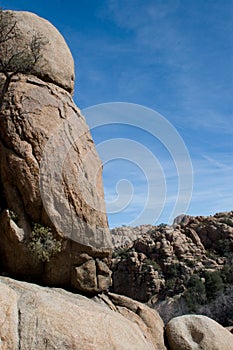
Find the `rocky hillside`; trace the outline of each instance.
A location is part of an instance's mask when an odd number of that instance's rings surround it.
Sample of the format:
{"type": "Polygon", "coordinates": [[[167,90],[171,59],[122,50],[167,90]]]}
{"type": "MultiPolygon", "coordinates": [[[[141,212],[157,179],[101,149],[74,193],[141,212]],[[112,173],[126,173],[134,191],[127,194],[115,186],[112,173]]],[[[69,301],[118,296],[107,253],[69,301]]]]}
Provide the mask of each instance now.
{"type": "Polygon", "coordinates": [[[177,218],[172,226],[165,225],[136,227],[134,233],[134,228],[124,227],[113,229],[113,241],[116,245],[112,261],[113,279],[113,289],[115,293],[123,294],[140,301],[146,302],[162,311],[165,322],[175,314],[200,311],[201,306],[204,313],[208,311],[203,309],[205,305],[212,303],[223,295],[227,298],[228,309],[225,308],[225,319],[221,319],[223,315],[215,315],[216,319],[226,324],[233,322],[229,314],[232,314],[233,306],[230,290],[233,280],[233,212],[219,213],[209,217],[199,216],[200,217],[182,216],[177,218]],[[118,247],[121,240],[122,246],[118,247]]]}
{"type": "Polygon", "coordinates": [[[132,246],[134,241],[139,237],[151,230],[154,226],[147,224],[149,225],[143,225],[134,227],[126,226],[125,225],[120,227],[113,228],[111,231],[113,246],[115,250],[119,249],[123,249],[124,247],[128,248],[132,246]]]}

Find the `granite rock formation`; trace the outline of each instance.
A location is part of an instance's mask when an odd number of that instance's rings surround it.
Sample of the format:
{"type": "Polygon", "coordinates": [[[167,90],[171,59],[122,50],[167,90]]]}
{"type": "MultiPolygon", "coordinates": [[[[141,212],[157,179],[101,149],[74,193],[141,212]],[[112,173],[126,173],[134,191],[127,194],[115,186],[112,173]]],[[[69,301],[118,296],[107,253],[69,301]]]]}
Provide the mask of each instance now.
{"type": "MultiPolygon", "coordinates": [[[[215,279],[214,283],[221,283],[221,277],[226,286],[231,284],[233,275],[232,266],[233,238],[233,212],[227,213],[219,213],[209,217],[199,216],[200,217],[182,216],[179,217],[172,226],[162,225],[151,227],[145,232],[146,226],[135,229],[137,238],[133,240],[130,239],[135,233],[130,233],[128,239],[130,243],[126,244],[126,238],[122,240],[123,244],[119,248],[119,243],[120,239],[117,240],[117,249],[115,249],[112,261],[113,279],[113,288],[114,292],[123,294],[135,299],[145,302],[149,301],[153,305],[161,302],[167,299],[171,308],[171,302],[170,298],[177,295],[187,295],[186,291],[191,282],[198,285],[201,288],[207,288],[207,278],[211,278],[212,272],[215,279]]],[[[134,232],[134,228],[121,227],[114,229],[113,243],[115,244],[116,240],[116,231],[118,236],[126,237],[125,233],[130,231],[134,232]]],[[[207,291],[207,298],[211,292],[207,291]]]]}
{"type": "Polygon", "coordinates": [[[1,349],[8,350],[22,349],[27,350],[59,349],[82,350],[107,350],[111,349],[122,350],[184,350],[203,349],[232,350],[233,336],[231,332],[207,317],[196,315],[187,315],[172,319],[165,328],[162,320],[156,311],[141,303],[124,296],[111,293],[97,295],[91,299],[80,295],[71,293],[62,289],[43,287],[33,284],[14,280],[6,277],[0,277],[0,343],[1,349]],[[167,346],[163,340],[167,340],[167,346]]]}
{"type": "Polygon", "coordinates": [[[0,333],[0,343],[1,349],[8,350],[22,349],[26,350],[51,349],[62,350],[66,349],[75,350],[115,349],[120,350],[165,350],[163,335],[163,322],[157,313],[146,306],[130,299],[113,294],[96,296],[94,300],[59,289],[46,288],[24,282],[20,282],[4,277],[0,277],[0,320],[1,324],[0,333]]]}
{"type": "Polygon", "coordinates": [[[154,227],[151,225],[140,225],[142,226],[132,227],[124,226],[118,227],[111,229],[111,233],[113,246],[116,249],[123,249],[121,248],[127,247],[128,248],[132,246],[134,241],[139,237],[151,230],[154,227]]]}
{"type": "Polygon", "coordinates": [[[74,62],[70,51],[63,37],[59,32],[49,21],[29,12],[15,11],[13,13],[20,33],[23,33],[20,36],[21,45],[29,45],[33,35],[38,34],[49,42],[42,47],[41,58],[33,68],[32,74],[47,82],[51,82],[63,88],[72,94],[74,90],[74,81],[75,77],[74,70],[74,62]]]}
{"type": "Polygon", "coordinates": [[[233,345],[233,335],[229,331],[225,329],[220,325],[211,319],[205,316],[199,315],[187,315],[174,318],[167,324],[166,331],[166,335],[168,339],[169,345],[171,350],[191,350],[195,349],[210,350],[210,349],[215,350],[231,350],[233,345]]]}
{"type": "Polygon", "coordinates": [[[105,210],[102,180],[102,166],[84,118],[74,103],[70,94],[73,89],[74,66],[70,52],[63,38],[51,24],[35,15],[28,13],[14,12],[22,36],[27,43],[32,31],[39,31],[49,42],[43,49],[40,64],[36,65],[30,75],[18,74],[13,77],[9,89],[5,95],[0,113],[0,225],[0,271],[20,278],[32,280],[49,285],[78,289],[83,292],[94,293],[107,289],[111,283],[111,272],[108,268],[111,242],[105,210]]]}

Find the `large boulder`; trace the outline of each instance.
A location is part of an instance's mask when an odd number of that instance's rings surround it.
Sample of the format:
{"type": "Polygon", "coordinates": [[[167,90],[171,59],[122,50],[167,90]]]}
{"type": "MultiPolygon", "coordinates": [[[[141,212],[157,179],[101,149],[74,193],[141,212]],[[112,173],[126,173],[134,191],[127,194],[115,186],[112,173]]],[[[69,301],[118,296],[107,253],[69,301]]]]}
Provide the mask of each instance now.
{"type": "Polygon", "coordinates": [[[53,82],[55,84],[62,87],[72,93],[74,88],[74,79],[75,75],[74,70],[74,62],[70,51],[64,39],[57,29],[48,21],[32,13],[28,12],[14,11],[13,14],[15,18],[20,35],[19,41],[21,46],[24,45],[30,45],[33,35],[38,34],[48,43],[42,47],[41,50],[42,57],[33,68],[32,73],[45,81],[53,82]]]}
{"type": "Polygon", "coordinates": [[[164,343],[164,324],[159,314],[147,306],[130,298],[120,295],[112,293],[108,293],[108,296],[112,303],[117,307],[117,311],[125,317],[130,320],[136,322],[142,329],[146,325],[145,329],[149,332],[152,337],[152,341],[155,349],[164,350],[166,349],[164,343]]]}
{"type": "MultiPolygon", "coordinates": [[[[94,143],[84,118],[74,103],[69,92],[73,89],[73,60],[64,39],[51,24],[35,15],[17,11],[14,15],[22,40],[29,44],[34,31],[39,32],[48,39],[48,44],[42,47],[41,58],[30,74],[20,74],[14,75],[0,107],[0,254],[0,270],[18,278],[29,279],[48,285],[67,287],[89,293],[95,293],[108,289],[111,283],[111,272],[108,266],[111,252],[111,239],[106,214],[102,181],[102,164],[96,151],[94,143]]],[[[0,75],[0,80],[4,81],[4,77],[0,75]]]]}
{"type": "Polygon", "coordinates": [[[205,316],[199,315],[187,315],[174,318],[167,324],[166,330],[166,334],[170,348],[172,350],[216,350],[232,350],[233,346],[233,335],[229,331],[213,320],[205,316]]]}
{"type": "Polygon", "coordinates": [[[51,349],[62,350],[66,349],[75,350],[106,350],[110,349],[125,350],[165,350],[163,339],[163,324],[158,315],[147,307],[139,303],[134,304],[134,300],[121,301],[121,297],[113,296],[109,299],[105,296],[101,296],[94,301],[82,296],[70,293],[60,289],[51,289],[2,277],[0,277],[0,316],[1,326],[0,331],[1,349],[8,350],[22,349],[26,350],[51,349]],[[118,303],[123,305],[118,310],[118,303]]]}
{"type": "Polygon", "coordinates": [[[45,83],[37,78],[22,75],[17,77],[12,81],[10,90],[5,97],[0,120],[0,155],[1,159],[0,170],[2,194],[1,199],[1,245],[0,249],[2,270],[15,275],[42,277],[44,283],[57,286],[71,286],[83,291],[94,292],[106,289],[110,283],[110,271],[106,265],[109,256],[110,238],[104,204],[101,170],[102,166],[87,126],[84,119],[66,91],[50,83],[45,83]],[[61,252],[52,255],[50,261],[33,261],[31,252],[28,248],[35,223],[39,223],[42,228],[51,227],[55,235],[54,239],[61,244],[61,252]],[[88,282],[82,276],[84,271],[90,274],[91,286],[87,287],[88,282]]]}

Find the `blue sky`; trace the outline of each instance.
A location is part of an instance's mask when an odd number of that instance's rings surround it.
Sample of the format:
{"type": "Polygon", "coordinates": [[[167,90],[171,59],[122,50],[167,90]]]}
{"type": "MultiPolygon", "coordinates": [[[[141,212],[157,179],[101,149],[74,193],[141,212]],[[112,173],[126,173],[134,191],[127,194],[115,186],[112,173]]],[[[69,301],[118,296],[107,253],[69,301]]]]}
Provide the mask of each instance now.
{"type": "MultiPolygon", "coordinates": [[[[193,193],[187,213],[191,215],[208,215],[232,209],[233,179],[233,40],[232,32],[233,14],[233,1],[226,0],[98,0],[68,1],[70,0],[30,1],[17,0],[13,1],[0,1],[0,6],[7,9],[32,11],[52,22],[61,32],[69,45],[75,60],[76,70],[76,80],[74,100],[86,117],[89,125],[93,117],[86,109],[91,106],[111,102],[125,102],[142,105],[158,112],[174,126],[184,141],[191,157],[193,169],[193,193]]],[[[99,150],[108,149],[110,159],[113,146],[109,147],[104,141],[114,140],[122,145],[122,139],[139,142],[138,160],[121,157],[108,161],[104,167],[104,182],[110,226],[119,226],[123,224],[130,224],[167,222],[175,202],[179,184],[176,166],[164,143],[134,126],[129,127],[123,124],[93,128],[92,134],[99,150]],[[148,183],[158,188],[146,217],[140,217],[139,213],[144,210],[148,189],[148,183]],[[150,159],[150,151],[158,162],[148,168],[146,160],[150,159]],[[167,187],[164,206],[159,191],[167,187]],[[141,154],[146,147],[147,155],[141,154]],[[123,200],[119,206],[119,198],[123,200]]],[[[129,147],[134,147],[132,142],[129,147]]]]}

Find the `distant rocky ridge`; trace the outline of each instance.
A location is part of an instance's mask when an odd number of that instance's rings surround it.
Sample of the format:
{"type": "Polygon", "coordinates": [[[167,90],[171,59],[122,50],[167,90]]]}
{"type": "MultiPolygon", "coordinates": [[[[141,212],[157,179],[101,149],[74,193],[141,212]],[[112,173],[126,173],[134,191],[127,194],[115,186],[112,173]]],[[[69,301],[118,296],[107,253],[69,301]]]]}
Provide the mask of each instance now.
{"type": "Polygon", "coordinates": [[[111,229],[112,243],[114,248],[116,249],[120,249],[126,247],[130,247],[137,238],[146,233],[154,227],[155,226],[149,225],[142,225],[140,226],[132,227],[128,226],[124,226],[118,227],[111,229]]]}
{"type": "MultiPolygon", "coordinates": [[[[226,212],[207,217],[201,216],[196,217],[188,216],[180,216],[175,220],[173,225],[145,226],[133,228],[126,227],[114,228],[113,233],[113,242],[116,246],[112,260],[113,282],[113,289],[115,293],[123,294],[140,301],[148,302],[155,307],[159,307],[165,315],[166,307],[161,308],[161,302],[169,301],[170,313],[178,311],[171,308],[171,299],[176,296],[184,296],[189,297],[188,291],[196,288],[200,288],[197,295],[193,295],[193,305],[196,297],[197,304],[199,297],[202,304],[217,297],[218,293],[211,295],[211,291],[205,290],[211,283],[215,283],[220,292],[224,293],[233,284],[233,212],[226,212]]],[[[187,305],[182,312],[189,312],[187,305]]],[[[172,303],[174,307],[174,299],[172,303]]]]}
{"type": "MultiPolygon", "coordinates": [[[[116,249],[122,249],[120,248],[130,247],[136,239],[143,235],[143,234],[148,233],[153,229],[163,228],[166,227],[169,231],[169,227],[184,226],[188,224],[191,219],[205,218],[208,219],[208,216],[204,217],[205,216],[196,217],[188,215],[182,214],[175,218],[172,225],[162,224],[156,226],[149,224],[142,225],[134,227],[123,225],[119,227],[112,228],[111,231],[113,247],[116,249]]],[[[224,219],[225,216],[229,216],[229,220],[231,220],[231,213],[226,212],[224,213],[216,213],[214,216],[215,218],[222,217],[223,223],[227,220],[224,219]]]]}

